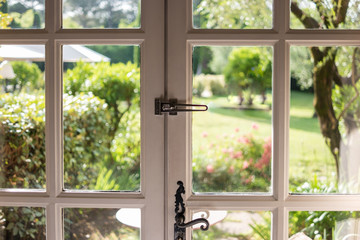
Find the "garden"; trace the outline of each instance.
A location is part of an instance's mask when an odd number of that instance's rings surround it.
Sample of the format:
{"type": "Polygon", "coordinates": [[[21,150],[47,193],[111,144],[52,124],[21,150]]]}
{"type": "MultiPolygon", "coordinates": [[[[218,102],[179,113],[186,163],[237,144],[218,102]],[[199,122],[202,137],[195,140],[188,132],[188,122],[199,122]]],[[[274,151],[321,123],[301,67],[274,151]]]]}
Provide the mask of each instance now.
{"type": "MultiPolygon", "coordinates": [[[[192,132],[192,165],[193,191],[197,194],[206,193],[257,194],[272,195],[273,102],[273,48],[269,46],[193,46],[193,103],[209,105],[207,113],[193,113],[192,132]]],[[[64,189],[75,191],[140,191],[140,79],[139,46],[98,45],[94,46],[84,46],[106,57],[109,61],[86,61],[64,62],[63,83],[63,145],[64,189]]],[[[356,144],[359,140],[360,114],[360,48],[356,46],[290,46],[290,74],[289,191],[293,194],[359,194],[360,188],[356,144]]],[[[42,61],[19,61],[1,59],[0,78],[0,189],[46,190],[45,111],[45,89],[44,72],[48,70],[42,61]],[[9,66],[14,71],[10,74],[5,71],[9,66]]],[[[267,0],[264,8],[260,9],[261,3],[238,9],[238,2],[219,0],[194,0],[194,25],[198,28],[270,28],[271,10],[267,0]],[[251,13],[264,17],[260,19],[249,16],[238,20],[239,11],[244,15],[251,13]],[[224,11],[229,14],[220,21],[218,10],[213,4],[222,6],[221,17],[224,11]]],[[[90,209],[71,208],[63,210],[65,239],[139,239],[140,231],[116,221],[115,215],[118,209],[90,209]]],[[[299,211],[289,214],[289,236],[302,232],[312,239],[344,239],[347,229],[359,222],[359,212],[299,211]]],[[[223,221],[212,226],[209,232],[192,231],[194,239],[219,239],[268,240],[271,235],[271,212],[243,212],[229,211],[223,221]]],[[[0,207],[0,239],[45,239],[45,208],[0,207]]],[[[347,3],[349,15],[336,25],[329,23],[332,12],[325,6],[314,8],[312,0],[300,6],[293,0],[291,6],[291,28],[352,28],[351,22],[360,19],[353,14],[357,4],[347,3]],[[315,15],[311,24],[304,20],[304,15],[315,15]]],[[[31,10],[28,4],[7,5],[7,1],[1,0],[1,28],[41,28],[43,19],[43,10],[31,10]]],[[[117,27],[121,26],[136,27],[139,23],[136,7],[140,3],[132,1],[133,10],[115,11],[111,21],[98,20],[90,14],[80,14],[67,18],[65,25],[69,28],[117,27]]],[[[70,12],[75,8],[87,9],[88,5],[75,1],[67,0],[65,6],[70,12]]]]}

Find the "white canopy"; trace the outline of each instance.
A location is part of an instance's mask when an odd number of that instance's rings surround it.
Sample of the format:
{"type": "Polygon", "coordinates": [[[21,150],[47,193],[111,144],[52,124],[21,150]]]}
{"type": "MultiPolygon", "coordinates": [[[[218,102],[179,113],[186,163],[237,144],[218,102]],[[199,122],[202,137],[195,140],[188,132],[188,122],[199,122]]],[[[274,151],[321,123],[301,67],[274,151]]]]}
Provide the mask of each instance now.
{"type": "MultiPolygon", "coordinates": [[[[45,47],[42,45],[0,45],[0,61],[2,60],[15,61],[19,60],[32,61],[45,61],[45,47]]],[[[111,61],[109,58],[86,47],[79,45],[63,45],[63,62],[75,62],[81,60],[87,62],[100,62],[102,61],[107,62],[111,61]]]]}

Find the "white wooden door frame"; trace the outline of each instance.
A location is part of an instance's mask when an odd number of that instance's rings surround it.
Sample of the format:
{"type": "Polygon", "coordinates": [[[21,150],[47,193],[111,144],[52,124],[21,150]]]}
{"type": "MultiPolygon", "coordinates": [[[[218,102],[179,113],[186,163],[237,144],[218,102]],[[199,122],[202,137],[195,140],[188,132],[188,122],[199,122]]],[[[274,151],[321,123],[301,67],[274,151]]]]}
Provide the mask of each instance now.
{"type": "Polygon", "coordinates": [[[0,190],[0,206],[18,206],[41,207],[46,208],[46,235],[49,240],[63,240],[62,208],[68,207],[99,208],[115,208],[130,207],[142,209],[141,240],[155,240],[164,239],[164,199],[164,119],[154,115],[154,99],[164,94],[164,0],[141,0],[141,29],[62,29],[61,25],[62,9],[62,0],[46,0],[46,25],[45,29],[29,30],[0,30],[0,44],[42,44],[46,46],[46,68],[45,72],[46,102],[46,191],[25,190],[16,192],[4,189],[0,190]],[[63,173],[62,152],[62,63],[61,53],[64,44],[138,44],[141,48],[141,193],[113,192],[109,193],[95,192],[64,192],[62,177],[63,173]]]}
{"type": "MultiPolygon", "coordinates": [[[[269,30],[226,30],[192,29],[192,0],[168,0],[167,7],[167,69],[166,76],[167,98],[177,98],[180,103],[191,103],[192,97],[192,45],[218,45],[247,46],[260,45],[273,47],[273,97],[272,124],[273,194],[267,195],[238,195],[234,194],[220,195],[192,195],[191,190],[191,114],[180,114],[176,116],[167,116],[166,129],[166,158],[168,162],[166,166],[167,174],[166,182],[167,186],[167,211],[169,212],[167,220],[167,239],[173,239],[174,209],[174,194],[177,188],[176,182],[181,179],[184,183],[186,192],[185,203],[188,208],[187,215],[187,222],[190,218],[189,210],[204,209],[237,210],[264,210],[273,212],[272,227],[272,239],[281,240],[288,239],[288,212],[299,210],[360,211],[360,195],[330,195],[326,196],[316,195],[289,195],[288,189],[289,137],[290,83],[289,63],[290,45],[308,46],[315,45],[360,45],[360,30],[291,30],[289,26],[290,6],[290,0],[274,0],[273,17],[274,28],[269,30]]],[[[190,230],[186,238],[190,239],[190,230]]]]}

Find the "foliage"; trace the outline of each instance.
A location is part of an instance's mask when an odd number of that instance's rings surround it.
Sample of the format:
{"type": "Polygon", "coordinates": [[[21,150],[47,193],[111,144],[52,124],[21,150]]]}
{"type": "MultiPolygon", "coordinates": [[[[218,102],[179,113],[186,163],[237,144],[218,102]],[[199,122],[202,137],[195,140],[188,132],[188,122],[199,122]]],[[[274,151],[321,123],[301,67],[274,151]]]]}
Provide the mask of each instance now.
{"type": "Polygon", "coordinates": [[[14,239],[29,240],[34,239],[41,240],[46,239],[45,232],[46,234],[46,228],[45,209],[33,207],[34,208],[24,207],[2,207],[0,210],[0,229],[1,227],[0,236],[3,239],[14,239]]]}
{"type": "MultiPolygon", "coordinates": [[[[334,230],[336,222],[347,219],[352,218],[359,218],[359,214],[355,212],[326,211],[294,211],[289,213],[289,232],[290,236],[291,236],[299,232],[303,232],[312,239],[338,239],[334,237],[334,230]]],[[[296,189],[296,192],[307,194],[329,194],[337,192],[336,187],[322,180],[319,180],[316,174],[315,174],[312,180],[303,184],[296,189]]]]}
{"type": "Polygon", "coordinates": [[[250,4],[244,0],[203,0],[194,5],[194,11],[195,19],[194,23],[196,28],[204,28],[237,29],[258,28],[263,29],[272,27],[272,1],[268,0],[258,0],[254,1],[250,4]]]}
{"type": "Polygon", "coordinates": [[[9,93],[19,93],[25,88],[28,93],[28,90],[32,91],[39,90],[44,88],[44,84],[43,75],[39,68],[36,64],[20,61],[10,62],[14,72],[16,73],[16,77],[12,79],[0,79],[0,83],[4,88],[4,92],[9,93]]]}
{"type": "Polygon", "coordinates": [[[209,64],[211,71],[218,75],[223,74],[225,68],[228,61],[228,57],[233,49],[234,49],[234,47],[228,46],[212,46],[214,47],[210,47],[213,56],[211,59],[209,64]]]}
{"type": "MultiPolygon", "coordinates": [[[[95,64],[90,63],[78,62],[74,68],[67,71],[64,77],[64,91],[71,95],[76,95],[80,93],[91,93],[103,100],[107,103],[107,108],[110,114],[110,123],[111,129],[107,132],[111,140],[108,146],[110,148],[111,142],[115,137],[118,131],[120,122],[122,118],[130,109],[131,105],[139,105],[140,81],[140,71],[137,66],[129,62],[126,64],[123,63],[111,64],[107,62],[103,62],[95,64]]],[[[111,155],[110,159],[113,160],[111,155]]]]}
{"type": "Polygon", "coordinates": [[[253,99],[253,93],[257,92],[265,95],[265,90],[271,87],[271,82],[272,66],[270,57],[266,50],[255,47],[249,48],[237,48],[232,51],[229,56],[229,60],[224,72],[226,82],[231,91],[235,94],[239,94],[240,100],[240,104],[242,103],[243,99],[242,91],[249,90],[250,93],[247,102],[250,105],[252,105],[253,99]]]}
{"type": "Polygon", "coordinates": [[[12,19],[6,11],[7,5],[7,0],[0,0],[0,29],[5,29],[9,28],[10,22],[11,24],[12,19]]]}
{"type": "Polygon", "coordinates": [[[66,189],[93,189],[96,178],[100,171],[99,161],[103,161],[110,157],[110,151],[106,144],[111,140],[105,133],[109,131],[109,114],[107,110],[107,106],[104,101],[94,96],[90,93],[82,93],[76,96],[64,95],[64,110],[63,114],[64,130],[64,185],[66,189]]]}
{"type": "Polygon", "coordinates": [[[91,46],[86,46],[91,49],[108,57],[111,59],[111,63],[118,63],[120,62],[125,63],[130,62],[134,63],[135,59],[133,58],[137,58],[140,56],[134,56],[134,54],[135,48],[139,49],[139,46],[127,45],[93,45],[91,46]]]}
{"type": "Polygon", "coordinates": [[[219,96],[223,96],[227,94],[227,90],[225,84],[224,76],[222,75],[207,75],[202,74],[198,75],[193,76],[193,94],[196,96],[200,97],[201,95],[205,90],[211,92],[212,95],[219,96]]]}
{"type": "MultiPolygon", "coordinates": [[[[117,1],[105,0],[65,0],[64,3],[64,7],[65,17],[68,13],[71,17],[64,18],[66,19],[69,18],[78,25],[82,28],[118,28],[120,23],[125,24],[126,26],[130,25],[137,20],[137,16],[140,9],[138,9],[138,1],[134,0],[117,1]]],[[[72,26],[65,25],[66,29],[72,26]]]]}
{"type": "Polygon", "coordinates": [[[193,73],[197,75],[202,74],[202,73],[207,74],[211,73],[211,70],[208,65],[209,61],[213,58],[212,52],[210,47],[205,46],[201,46],[199,47],[194,47],[193,50],[193,57],[192,61],[193,65],[193,73]]]}
{"type": "Polygon", "coordinates": [[[258,222],[253,220],[253,223],[249,225],[252,229],[254,236],[255,234],[255,239],[266,240],[270,240],[271,238],[271,226],[272,218],[271,214],[265,214],[267,213],[260,215],[264,221],[264,223],[258,222]]]}
{"type": "MultiPolygon", "coordinates": [[[[208,146],[202,148],[193,155],[193,173],[194,191],[201,192],[265,192],[269,191],[271,180],[271,139],[266,139],[256,138],[252,133],[240,136],[237,129],[231,136],[225,135],[220,139],[208,146]]],[[[258,125],[253,123],[253,131],[257,131],[258,125]]],[[[203,137],[208,137],[207,133],[203,133],[203,137]]]]}
{"type": "Polygon", "coordinates": [[[342,86],[344,87],[335,86],[332,92],[332,99],[334,106],[335,111],[337,116],[340,116],[345,109],[343,116],[340,120],[340,124],[339,128],[343,138],[346,141],[347,136],[349,132],[354,129],[360,128],[360,99],[357,95],[356,91],[360,90],[360,81],[358,81],[355,86],[348,85],[342,86]],[[349,128],[350,125],[353,128],[349,128]]]}
{"type": "Polygon", "coordinates": [[[311,54],[309,48],[305,47],[292,46],[291,49],[290,53],[290,57],[291,77],[295,78],[296,79],[296,83],[300,86],[300,90],[304,91],[312,87],[313,85],[313,64],[311,60],[311,54]]]}
{"type": "Polygon", "coordinates": [[[3,174],[0,175],[0,188],[45,188],[45,100],[43,95],[35,96],[24,94],[16,97],[11,94],[3,94],[0,99],[0,156],[0,169],[3,174]]]}

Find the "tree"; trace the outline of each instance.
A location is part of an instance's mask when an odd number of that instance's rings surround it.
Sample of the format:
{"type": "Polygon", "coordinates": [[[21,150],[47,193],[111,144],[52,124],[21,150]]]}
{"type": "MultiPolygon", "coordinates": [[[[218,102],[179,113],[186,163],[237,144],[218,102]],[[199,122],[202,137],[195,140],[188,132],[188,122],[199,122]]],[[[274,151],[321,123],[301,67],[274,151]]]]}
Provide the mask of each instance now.
{"type": "Polygon", "coordinates": [[[265,92],[267,88],[271,87],[271,76],[272,68],[270,59],[267,57],[266,50],[261,51],[260,48],[254,47],[250,47],[246,48],[236,48],[230,53],[227,66],[225,68],[224,72],[226,81],[228,85],[232,92],[239,95],[239,104],[241,105],[244,100],[244,90],[249,90],[247,102],[249,106],[253,104],[253,94],[257,92],[261,93],[264,103],[266,99],[265,92]]]}
{"type": "MultiPolygon", "coordinates": [[[[343,88],[350,85],[356,88],[356,82],[359,80],[360,74],[357,70],[355,62],[359,52],[359,48],[354,48],[353,52],[352,67],[353,68],[351,76],[342,76],[339,72],[338,66],[336,60],[340,48],[329,46],[327,47],[310,47],[311,56],[313,61],[314,106],[320,125],[321,132],[335,160],[338,178],[339,176],[339,157],[340,143],[342,139],[339,126],[340,120],[344,119],[345,126],[348,133],[354,129],[354,123],[345,119],[353,119],[350,113],[346,112],[348,106],[360,96],[357,93],[346,105],[340,114],[336,114],[334,107],[332,95],[334,85],[343,88]]],[[[350,4],[350,0],[337,1],[339,0],[332,0],[330,5],[322,1],[313,0],[311,1],[315,6],[320,18],[316,19],[310,15],[304,10],[300,8],[297,1],[291,1],[291,11],[302,24],[305,28],[318,29],[335,29],[350,26],[347,22],[347,14],[350,4]]],[[[355,19],[350,19],[350,23],[355,19]]]]}

